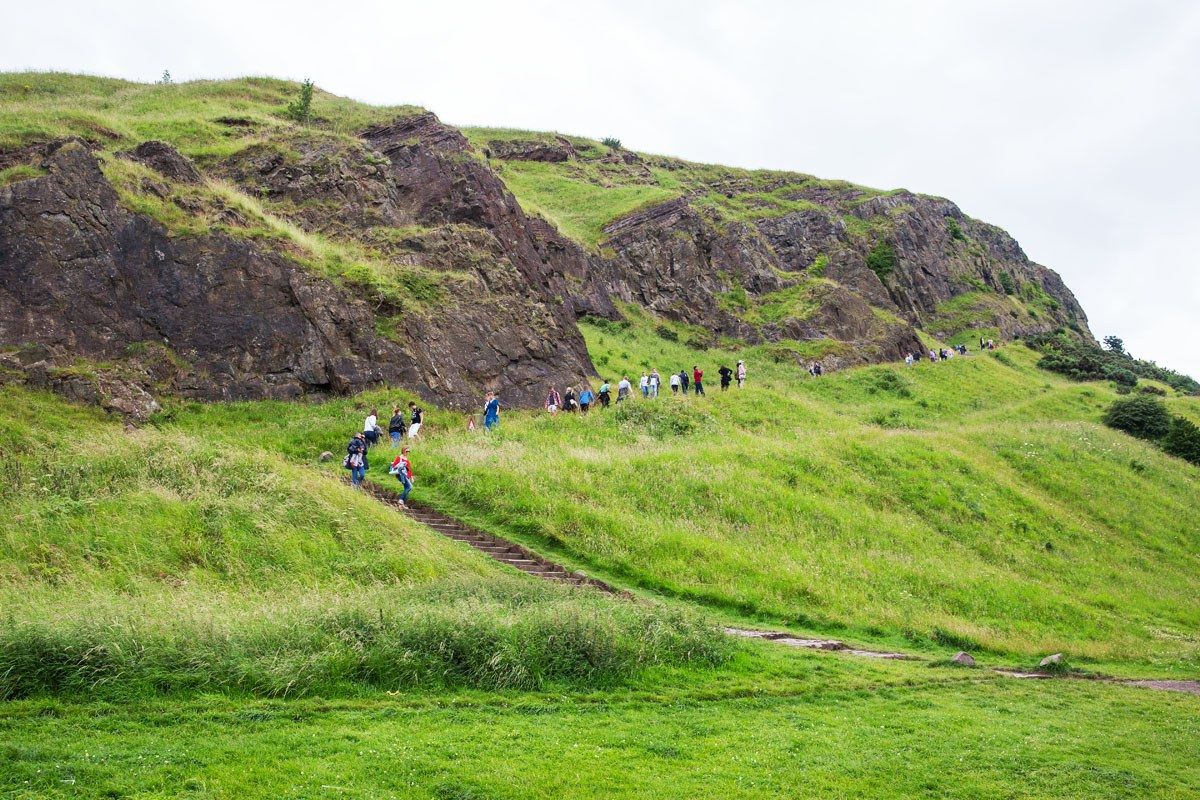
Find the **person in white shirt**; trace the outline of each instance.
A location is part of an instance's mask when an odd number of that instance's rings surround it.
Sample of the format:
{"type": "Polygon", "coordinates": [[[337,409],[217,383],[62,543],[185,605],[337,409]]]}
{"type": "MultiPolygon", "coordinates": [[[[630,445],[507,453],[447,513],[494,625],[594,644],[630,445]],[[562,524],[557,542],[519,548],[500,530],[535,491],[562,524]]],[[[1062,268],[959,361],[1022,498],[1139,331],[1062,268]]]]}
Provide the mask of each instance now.
{"type": "Polygon", "coordinates": [[[657,369],[653,369],[650,375],[649,380],[650,397],[657,398],[661,380],[657,369]]]}
{"type": "Polygon", "coordinates": [[[622,377],[621,381],[618,383],[617,402],[620,403],[629,397],[632,387],[631,383],[626,377],[622,377]]]}
{"type": "Polygon", "coordinates": [[[678,394],[681,384],[680,375],[676,373],[672,373],[669,379],[669,384],[673,394],[678,394]]]}
{"type": "Polygon", "coordinates": [[[377,409],[372,409],[364,421],[363,430],[364,436],[369,447],[377,444],[378,440],[377,417],[377,409]]]}

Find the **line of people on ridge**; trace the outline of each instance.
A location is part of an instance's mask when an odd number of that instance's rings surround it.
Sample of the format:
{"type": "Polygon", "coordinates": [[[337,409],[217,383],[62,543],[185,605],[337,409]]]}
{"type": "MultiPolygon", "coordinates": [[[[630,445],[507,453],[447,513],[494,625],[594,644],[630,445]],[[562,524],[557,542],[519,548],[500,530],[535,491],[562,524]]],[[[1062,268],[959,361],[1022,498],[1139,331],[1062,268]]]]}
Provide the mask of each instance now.
{"type": "MultiPolygon", "coordinates": [[[[965,344],[958,344],[946,348],[930,349],[926,355],[931,363],[949,360],[958,355],[967,355],[968,349],[965,344]]],[[[996,350],[996,345],[993,339],[980,338],[980,350],[996,350]]],[[[907,366],[913,366],[920,358],[909,351],[904,360],[907,366]]]]}
{"type": "MultiPolygon", "coordinates": [[[[553,415],[559,411],[587,413],[596,404],[606,409],[613,401],[611,380],[605,378],[595,394],[589,384],[583,384],[578,390],[570,385],[561,393],[553,385],[549,390],[543,407],[553,415]]],[[[669,375],[668,384],[672,393],[687,395],[689,391],[698,396],[705,396],[704,371],[694,364],[689,376],[687,369],[669,375]]],[[[721,391],[727,390],[735,380],[740,388],[744,387],[746,378],[745,361],[738,360],[735,369],[723,364],[718,370],[721,391]]],[[[642,372],[637,388],[645,399],[658,398],[662,382],[661,375],[656,367],[649,372],[642,372]]],[[[615,402],[621,403],[633,395],[633,383],[624,375],[617,384],[615,402]]]]}

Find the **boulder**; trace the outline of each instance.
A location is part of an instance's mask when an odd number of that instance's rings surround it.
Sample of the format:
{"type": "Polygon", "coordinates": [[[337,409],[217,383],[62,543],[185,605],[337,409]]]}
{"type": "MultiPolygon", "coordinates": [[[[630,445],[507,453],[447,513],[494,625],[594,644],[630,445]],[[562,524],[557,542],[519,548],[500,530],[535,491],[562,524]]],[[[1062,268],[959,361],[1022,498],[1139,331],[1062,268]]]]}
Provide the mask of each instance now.
{"type": "Polygon", "coordinates": [[[1055,667],[1063,664],[1065,660],[1063,653],[1056,653],[1043,658],[1039,663],[1039,668],[1055,667]]]}
{"type": "Polygon", "coordinates": [[[956,664],[962,666],[972,667],[976,666],[976,661],[971,655],[963,651],[960,651],[951,658],[951,661],[956,664]]]}
{"type": "Polygon", "coordinates": [[[332,460],[333,456],[332,452],[328,451],[323,451],[319,456],[319,462],[327,462],[332,460]]]}

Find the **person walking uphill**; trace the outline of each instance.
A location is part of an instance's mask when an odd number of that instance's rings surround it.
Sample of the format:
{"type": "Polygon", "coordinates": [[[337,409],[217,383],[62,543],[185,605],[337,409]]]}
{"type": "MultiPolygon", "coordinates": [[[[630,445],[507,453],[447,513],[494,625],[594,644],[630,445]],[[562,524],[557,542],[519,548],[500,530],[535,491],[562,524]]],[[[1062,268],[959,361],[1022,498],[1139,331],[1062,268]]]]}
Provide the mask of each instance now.
{"type": "Polygon", "coordinates": [[[415,440],[423,426],[423,409],[416,405],[416,403],[410,401],[408,405],[411,414],[410,421],[411,423],[408,430],[408,436],[410,440],[415,440]]]}
{"type": "Polygon", "coordinates": [[[581,414],[587,414],[591,406],[595,399],[595,396],[589,384],[584,384],[579,396],[579,403],[581,414]]]}
{"type": "Polygon", "coordinates": [[[740,390],[744,385],[746,377],[746,368],[744,360],[738,360],[736,367],[736,379],[740,390]]]}
{"type": "Polygon", "coordinates": [[[704,373],[698,366],[694,365],[692,379],[693,380],[694,392],[696,395],[701,396],[705,394],[702,381],[704,373]]]}
{"type": "Polygon", "coordinates": [[[679,373],[679,377],[681,382],[681,391],[685,396],[688,392],[689,386],[689,379],[686,368],[679,373]]]}
{"type": "Polygon", "coordinates": [[[733,371],[727,366],[722,365],[718,370],[720,377],[720,387],[722,391],[727,391],[732,381],[733,371]]]}
{"type": "Polygon", "coordinates": [[[611,400],[611,388],[609,379],[605,379],[599,388],[599,401],[602,408],[608,408],[611,400]]]}
{"type": "Polygon", "coordinates": [[[404,507],[413,487],[413,474],[408,454],[410,448],[404,447],[392,463],[388,473],[395,475],[402,487],[400,503],[404,507]]]}
{"type": "Polygon", "coordinates": [[[488,391],[485,398],[484,415],[484,429],[490,431],[498,425],[499,421],[499,400],[494,392],[488,391]]]}
{"type": "Polygon", "coordinates": [[[618,384],[617,399],[617,403],[621,403],[629,397],[632,389],[632,385],[627,377],[623,377],[618,384]]]}
{"type": "Polygon", "coordinates": [[[371,409],[369,415],[365,418],[363,428],[364,439],[368,447],[375,445],[378,441],[377,409],[371,409]]]}
{"type": "Polygon", "coordinates": [[[392,448],[398,447],[406,429],[406,424],[402,408],[396,407],[389,421],[388,428],[392,448]]]}
{"type": "Polygon", "coordinates": [[[354,436],[347,446],[347,454],[343,462],[343,466],[351,471],[351,482],[353,487],[360,488],[369,465],[367,459],[367,446],[365,434],[361,432],[354,436]]]}

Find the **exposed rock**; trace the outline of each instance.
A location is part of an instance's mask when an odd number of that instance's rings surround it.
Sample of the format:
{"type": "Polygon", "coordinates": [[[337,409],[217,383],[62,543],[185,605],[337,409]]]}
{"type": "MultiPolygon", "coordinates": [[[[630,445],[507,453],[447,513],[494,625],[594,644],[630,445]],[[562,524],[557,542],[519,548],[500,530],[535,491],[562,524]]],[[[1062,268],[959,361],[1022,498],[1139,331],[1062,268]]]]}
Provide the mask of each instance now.
{"type": "Polygon", "coordinates": [[[553,143],[538,139],[492,140],[488,142],[486,154],[490,157],[506,160],[553,162],[564,162],[578,156],[570,141],[563,137],[556,137],[553,143]]]}
{"type": "Polygon", "coordinates": [[[125,157],[143,164],[169,179],[178,182],[192,184],[201,182],[202,177],[190,160],[183,156],[167,143],[155,140],[141,142],[135,149],[120,154],[125,157]]]}
{"type": "Polygon", "coordinates": [[[952,662],[961,666],[973,667],[976,666],[976,660],[968,653],[961,651],[954,655],[951,659],[952,662]]]}
{"type": "Polygon", "coordinates": [[[323,451],[319,456],[319,462],[327,462],[332,460],[333,456],[332,452],[328,451],[323,451]]]}
{"type": "Polygon", "coordinates": [[[1063,653],[1056,653],[1043,658],[1039,663],[1039,668],[1057,667],[1063,664],[1065,659],[1063,653]]]}

